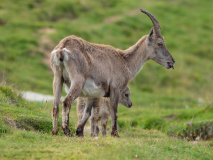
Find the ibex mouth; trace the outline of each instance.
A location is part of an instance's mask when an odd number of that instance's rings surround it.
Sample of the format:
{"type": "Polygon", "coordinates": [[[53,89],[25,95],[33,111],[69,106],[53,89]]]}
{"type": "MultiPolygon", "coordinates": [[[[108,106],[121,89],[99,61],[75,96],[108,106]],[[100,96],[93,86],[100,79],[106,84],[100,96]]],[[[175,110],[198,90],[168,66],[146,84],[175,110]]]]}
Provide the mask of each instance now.
{"type": "Polygon", "coordinates": [[[173,63],[169,62],[167,62],[167,63],[169,67],[169,68],[173,68],[174,70],[174,66],[173,63]]]}

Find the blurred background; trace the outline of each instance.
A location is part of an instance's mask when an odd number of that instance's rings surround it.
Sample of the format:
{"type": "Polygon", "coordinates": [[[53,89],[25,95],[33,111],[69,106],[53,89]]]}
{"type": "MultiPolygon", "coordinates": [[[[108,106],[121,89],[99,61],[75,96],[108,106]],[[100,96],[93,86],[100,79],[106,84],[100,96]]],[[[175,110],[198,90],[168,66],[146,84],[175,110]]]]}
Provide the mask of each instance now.
{"type": "MultiPolygon", "coordinates": [[[[121,129],[127,127],[161,130],[169,134],[174,134],[191,138],[196,138],[201,131],[197,131],[198,130],[208,125],[208,132],[204,136],[212,136],[213,109],[212,105],[213,95],[213,62],[213,25],[212,21],[213,17],[212,11],[213,5],[213,1],[209,0],[202,1],[198,0],[130,0],[62,0],[0,0],[0,77],[1,83],[5,83],[21,90],[33,91],[45,94],[52,94],[52,88],[53,74],[50,68],[49,61],[51,52],[61,39],[67,36],[72,35],[78,36],[89,42],[110,45],[116,48],[126,49],[136,43],[142,36],[147,35],[152,27],[152,22],[146,15],[140,12],[140,8],[150,12],[159,20],[161,27],[161,32],[164,37],[165,43],[169,51],[176,61],[174,70],[167,70],[163,67],[150,60],[144,66],[142,70],[129,85],[131,92],[131,98],[133,102],[133,106],[130,110],[122,106],[119,107],[119,124],[121,129]],[[196,129],[196,135],[193,135],[193,133],[196,129]]],[[[76,115],[75,109],[72,109],[72,114],[76,115]]]]}

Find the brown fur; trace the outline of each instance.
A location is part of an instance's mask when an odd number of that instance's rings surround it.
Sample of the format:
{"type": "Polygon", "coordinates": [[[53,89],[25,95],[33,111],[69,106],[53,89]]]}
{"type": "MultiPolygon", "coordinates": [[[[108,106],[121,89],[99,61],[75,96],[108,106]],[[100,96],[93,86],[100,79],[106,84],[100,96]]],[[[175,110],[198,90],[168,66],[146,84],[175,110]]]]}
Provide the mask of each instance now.
{"type": "MultiPolygon", "coordinates": [[[[69,123],[69,114],[72,102],[78,97],[89,97],[89,103],[85,106],[88,110],[84,117],[84,121],[77,126],[76,135],[83,135],[83,127],[86,120],[90,117],[93,102],[101,96],[110,95],[110,107],[112,122],[112,130],[111,135],[119,137],[117,130],[117,110],[120,92],[126,87],[130,80],[134,78],[141,69],[143,65],[147,60],[151,59],[164,66],[165,68],[170,69],[174,62],[173,58],[166,48],[163,38],[160,34],[158,21],[149,12],[143,11],[146,14],[152,19],[154,29],[151,30],[149,35],[143,37],[134,45],[128,49],[123,51],[107,45],[93,44],[75,36],[70,36],[63,39],[60,42],[55,48],[51,55],[51,65],[54,75],[53,89],[55,98],[54,103],[54,108],[58,108],[63,83],[65,82],[69,89],[65,98],[62,103],[62,128],[65,134],[70,134],[69,123]],[[93,90],[91,87],[91,94],[88,93],[83,96],[83,91],[86,91],[86,82],[90,83],[90,88],[93,84],[93,90]],[[59,60],[63,58],[63,62],[59,60]],[[68,76],[65,76],[65,71],[68,76]],[[159,44],[163,44],[160,47],[159,44]]],[[[53,135],[57,130],[57,118],[53,117],[53,135]]]]}

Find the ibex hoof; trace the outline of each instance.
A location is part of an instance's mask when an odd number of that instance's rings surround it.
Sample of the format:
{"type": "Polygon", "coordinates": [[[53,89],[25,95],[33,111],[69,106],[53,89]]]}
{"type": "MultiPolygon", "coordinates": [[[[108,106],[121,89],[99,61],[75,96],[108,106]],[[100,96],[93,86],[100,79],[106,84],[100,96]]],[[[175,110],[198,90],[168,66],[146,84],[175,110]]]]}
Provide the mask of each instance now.
{"type": "Polygon", "coordinates": [[[82,128],[77,128],[76,131],[76,136],[81,137],[85,136],[83,135],[83,131],[82,128]]]}
{"type": "Polygon", "coordinates": [[[73,136],[69,128],[67,128],[63,130],[64,134],[67,136],[73,136]]]}
{"type": "Polygon", "coordinates": [[[51,136],[58,135],[58,131],[56,131],[52,130],[51,134],[53,135],[51,136]]]}
{"type": "Polygon", "coordinates": [[[91,133],[91,135],[89,136],[93,137],[97,137],[99,136],[95,133],[91,133]]]}
{"type": "Polygon", "coordinates": [[[111,134],[111,136],[116,138],[120,138],[120,137],[117,131],[112,131],[111,134]]]}

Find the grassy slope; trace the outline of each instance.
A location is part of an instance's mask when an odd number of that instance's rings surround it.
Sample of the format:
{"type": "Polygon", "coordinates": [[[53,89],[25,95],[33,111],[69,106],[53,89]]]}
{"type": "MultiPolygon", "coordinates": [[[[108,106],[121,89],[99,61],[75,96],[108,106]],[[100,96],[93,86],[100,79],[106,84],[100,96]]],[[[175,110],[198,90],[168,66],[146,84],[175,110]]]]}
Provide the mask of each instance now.
{"type": "Polygon", "coordinates": [[[128,133],[128,131],[123,134],[121,139],[116,139],[109,137],[102,138],[96,139],[86,136],[85,138],[80,138],[56,137],[52,137],[47,134],[43,133],[22,131],[18,131],[12,135],[4,136],[4,139],[0,139],[0,143],[2,148],[3,148],[0,153],[3,157],[19,159],[24,159],[22,158],[31,159],[73,159],[138,159],[136,158],[143,159],[209,159],[213,156],[212,149],[208,147],[205,143],[201,142],[200,144],[195,146],[191,143],[169,138],[163,134],[155,131],[145,131],[139,130],[133,133],[128,133]]]}
{"type": "MultiPolygon", "coordinates": [[[[97,139],[91,138],[88,134],[83,138],[71,137],[67,137],[62,134],[61,129],[59,132],[59,136],[54,137],[50,135],[51,129],[51,123],[50,119],[51,106],[48,104],[25,102],[13,92],[11,88],[1,86],[0,98],[1,102],[0,115],[0,158],[19,159],[77,159],[138,159],[197,159],[210,159],[213,155],[212,149],[213,145],[213,141],[209,142],[199,141],[197,145],[185,140],[181,140],[173,137],[170,137],[161,132],[154,130],[145,130],[128,125],[127,128],[122,128],[120,133],[121,137],[120,139],[109,137],[111,136],[104,137],[100,137],[97,139]]],[[[74,126],[76,122],[76,114],[73,110],[71,113],[71,124],[74,126]]],[[[61,124],[61,117],[59,120],[59,124],[61,124]]]]}
{"type": "MultiPolygon", "coordinates": [[[[145,131],[141,129],[151,128],[161,130],[166,134],[170,129],[173,134],[180,134],[186,127],[186,122],[200,123],[211,122],[213,117],[212,100],[212,93],[213,87],[212,83],[213,75],[212,70],[213,66],[212,59],[213,42],[212,33],[213,26],[210,22],[213,16],[210,11],[213,5],[213,1],[186,1],[152,0],[148,2],[136,0],[108,1],[104,0],[97,2],[93,1],[64,0],[63,2],[46,0],[11,1],[3,0],[0,7],[0,77],[24,90],[32,90],[52,94],[52,74],[47,65],[43,63],[44,55],[40,48],[40,40],[44,33],[40,32],[43,28],[52,28],[57,32],[46,35],[55,46],[63,38],[72,34],[79,36],[88,41],[96,43],[108,44],[118,48],[125,49],[137,42],[143,35],[148,34],[152,25],[150,19],[145,15],[139,12],[139,8],[145,9],[154,14],[160,23],[167,47],[176,60],[175,70],[167,70],[152,61],[147,62],[140,73],[130,84],[133,107],[129,109],[119,106],[119,125],[122,126],[121,130],[122,140],[113,140],[109,137],[105,139],[101,139],[97,142],[90,138],[83,139],[67,138],[63,136],[55,138],[49,135],[51,128],[51,106],[47,104],[30,104],[21,101],[19,109],[8,103],[10,98],[4,98],[5,94],[1,95],[0,112],[1,116],[0,127],[4,139],[1,138],[0,146],[9,146],[0,154],[12,158],[17,158],[14,153],[21,156],[38,156],[52,154],[59,145],[65,156],[84,156],[98,156],[98,153],[87,155],[89,151],[87,141],[94,146],[90,149],[94,151],[99,143],[100,155],[110,155],[111,151],[115,150],[119,157],[126,156],[120,154],[119,149],[114,145],[110,145],[115,143],[120,145],[129,158],[134,158],[134,149],[141,153],[145,158],[150,156],[151,151],[163,157],[163,155],[176,155],[185,157],[185,159],[204,158],[208,159],[212,153],[207,143],[201,143],[201,149],[191,150],[192,144],[184,141],[173,140],[160,132],[155,132],[160,142],[153,142],[156,137],[152,135],[153,131],[145,131]],[[20,125],[29,130],[43,130],[43,133],[22,130],[11,128],[5,120],[9,114],[9,119],[18,121],[20,125]],[[65,147],[80,147],[70,153],[65,147]],[[122,147],[124,141],[131,146],[128,153],[128,145],[122,147]],[[38,147],[51,148],[42,152],[38,147]],[[29,153],[25,153],[23,148],[28,148],[29,153]],[[60,144],[61,140],[65,141],[64,146],[60,144]],[[105,154],[106,146],[110,149],[105,154]],[[156,146],[164,146],[162,150],[156,146]],[[45,139],[45,143],[39,143],[45,139]],[[14,144],[15,148],[9,148],[14,144]],[[132,139],[127,138],[132,135],[132,139]],[[31,145],[32,141],[36,145],[31,145]],[[186,149],[185,153],[182,148],[186,149]],[[165,118],[169,116],[173,118],[165,118]],[[197,153],[200,153],[200,158],[197,153]]],[[[76,126],[76,112],[74,106],[71,111],[71,125],[76,126]]],[[[51,46],[46,45],[46,51],[51,50],[51,46]]],[[[54,154],[61,156],[59,151],[54,154]]],[[[116,154],[111,155],[114,159],[116,154]]]]}

